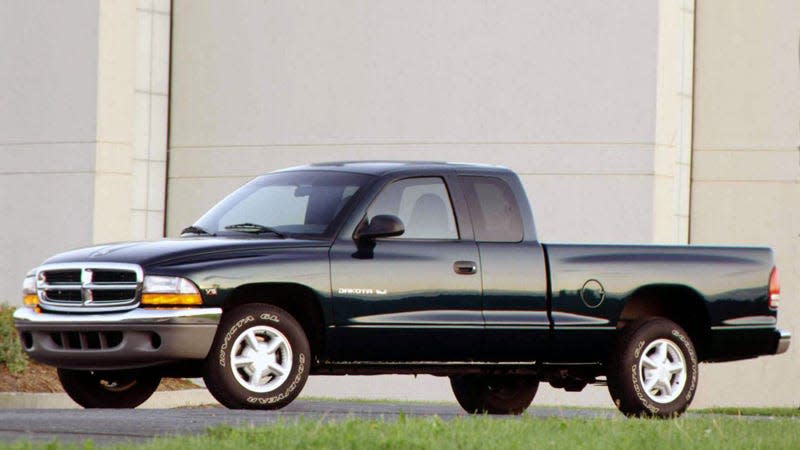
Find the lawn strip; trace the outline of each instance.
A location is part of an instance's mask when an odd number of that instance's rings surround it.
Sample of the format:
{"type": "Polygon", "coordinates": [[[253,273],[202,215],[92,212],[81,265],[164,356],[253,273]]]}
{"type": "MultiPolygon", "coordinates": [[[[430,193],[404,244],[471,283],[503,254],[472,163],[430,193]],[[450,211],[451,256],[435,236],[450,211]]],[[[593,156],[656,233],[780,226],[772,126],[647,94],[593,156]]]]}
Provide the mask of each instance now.
{"type": "MultiPolygon", "coordinates": [[[[157,439],[134,447],[151,450],[185,448],[194,450],[211,449],[215,450],[248,448],[313,449],[439,449],[519,449],[523,448],[584,449],[606,448],[625,449],[704,449],[715,448],[738,449],[761,448],[781,449],[800,448],[800,421],[784,418],[752,420],[742,417],[689,417],[672,420],[651,420],[616,418],[543,418],[526,417],[504,418],[486,416],[462,417],[446,420],[438,418],[409,418],[402,415],[396,420],[366,420],[351,418],[340,420],[289,420],[266,426],[247,427],[216,426],[201,435],[157,439]]],[[[16,442],[10,449],[47,448],[47,444],[16,442]]],[[[64,448],[91,448],[91,443],[64,445],[64,448]]],[[[107,448],[128,449],[132,445],[113,445],[107,448]]]]}

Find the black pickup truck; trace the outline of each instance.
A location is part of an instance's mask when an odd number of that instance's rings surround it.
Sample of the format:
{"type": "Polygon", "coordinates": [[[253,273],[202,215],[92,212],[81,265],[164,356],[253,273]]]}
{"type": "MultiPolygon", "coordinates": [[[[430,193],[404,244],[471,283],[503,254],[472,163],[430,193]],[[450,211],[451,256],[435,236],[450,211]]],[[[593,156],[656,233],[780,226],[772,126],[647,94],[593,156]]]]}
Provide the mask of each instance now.
{"type": "Polygon", "coordinates": [[[226,407],[277,409],[289,404],[300,392],[309,374],[430,374],[449,377],[457,401],[468,412],[521,413],[530,405],[540,382],[575,392],[592,383],[607,383],[614,403],[627,415],[670,417],[684,412],[698,388],[698,362],[728,361],[786,352],[791,335],[775,328],[780,289],[770,248],[678,246],[544,244],[539,242],[525,192],[516,174],[495,166],[421,162],[341,162],[291,168],[259,176],[225,198],[175,239],[105,245],[60,253],[30,272],[23,284],[24,305],[13,316],[24,348],[32,358],[57,367],[65,391],[83,407],[135,407],[148,399],[163,377],[203,377],[210,392],[226,407]]]}

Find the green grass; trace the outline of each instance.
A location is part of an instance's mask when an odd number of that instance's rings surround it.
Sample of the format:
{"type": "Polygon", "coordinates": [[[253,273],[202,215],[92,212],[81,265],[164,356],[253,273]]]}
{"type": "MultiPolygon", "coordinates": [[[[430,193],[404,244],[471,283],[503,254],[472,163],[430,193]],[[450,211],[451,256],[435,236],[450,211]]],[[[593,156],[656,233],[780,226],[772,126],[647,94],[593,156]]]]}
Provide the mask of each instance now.
{"type": "Polygon", "coordinates": [[[796,408],[779,408],[775,407],[769,408],[741,407],[718,407],[714,408],[709,408],[691,411],[692,412],[703,414],[716,414],[736,416],[758,416],[781,417],[800,417],[800,409],[796,408]]]}
{"type": "Polygon", "coordinates": [[[25,370],[28,364],[28,360],[23,350],[16,331],[13,325],[13,320],[12,316],[14,309],[3,304],[0,304],[0,365],[4,365],[13,373],[19,373],[25,370]]]}
{"type": "MultiPolygon", "coordinates": [[[[614,449],[749,449],[753,448],[792,449],[800,448],[800,421],[788,418],[750,420],[737,417],[698,417],[669,420],[651,420],[584,418],[576,419],[523,417],[501,420],[491,417],[459,417],[448,421],[437,418],[406,418],[402,416],[396,421],[345,419],[335,421],[302,419],[277,423],[269,426],[234,428],[227,426],[214,427],[203,435],[157,439],[134,447],[154,450],[180,448],[217,450],[250,448],[315,449],[524,449],[532,448],[577,449],[601,448],[614,449]]],[[[60,443],[40,444],[17,442],[9,446],[16,449],[61,447],[60,443]]],[[[70,448],[92,448],[91,442],[64,446],[70,448]]],[[[118,445],[110,448],[132,448],[132,445],[118,445]]]]}

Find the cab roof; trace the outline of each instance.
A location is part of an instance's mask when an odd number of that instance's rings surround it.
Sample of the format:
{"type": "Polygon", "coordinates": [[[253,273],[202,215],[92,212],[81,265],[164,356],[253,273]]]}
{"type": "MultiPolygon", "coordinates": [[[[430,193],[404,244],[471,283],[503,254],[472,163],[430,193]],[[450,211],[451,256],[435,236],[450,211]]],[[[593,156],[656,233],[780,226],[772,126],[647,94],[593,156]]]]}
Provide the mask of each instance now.
{"type": "Polygon", "coordinates": [[[474,172],[497,173],[510,173],[509,169],[497,165],[432,161],[382,161],[378,160],[368,161],[344,161],[324,162],[292,167],[280,170],[278,172],[291,171],[312,170],[335,171],[356,173],[380,176],[388,174],[409,174],[433,172],[474,172]]]}

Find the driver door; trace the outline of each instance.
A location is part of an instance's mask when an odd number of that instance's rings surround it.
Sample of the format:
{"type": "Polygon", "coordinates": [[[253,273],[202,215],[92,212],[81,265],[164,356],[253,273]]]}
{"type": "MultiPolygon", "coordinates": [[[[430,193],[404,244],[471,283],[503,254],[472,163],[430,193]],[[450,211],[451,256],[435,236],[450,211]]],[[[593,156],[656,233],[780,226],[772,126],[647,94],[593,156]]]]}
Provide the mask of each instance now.
{"type": "Polygon", "coordinates": [[[367,209],[366,220],[385,214],[397,216],[404,223],[405,232],[398,237],[378,238],[362,244],[349,237],[337,240],[331,250],[332,295],[335,324],[333,329],[334,355],[335,360],[355,362],[470,361],[479,355],[484,324],[481,309],[481,283],[478,250],[473,240],[461,240],[450,194],[444,177],[421,177],[397,180],[387,185],[367,209]]]}

